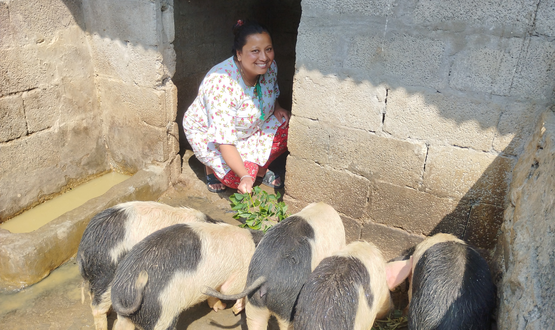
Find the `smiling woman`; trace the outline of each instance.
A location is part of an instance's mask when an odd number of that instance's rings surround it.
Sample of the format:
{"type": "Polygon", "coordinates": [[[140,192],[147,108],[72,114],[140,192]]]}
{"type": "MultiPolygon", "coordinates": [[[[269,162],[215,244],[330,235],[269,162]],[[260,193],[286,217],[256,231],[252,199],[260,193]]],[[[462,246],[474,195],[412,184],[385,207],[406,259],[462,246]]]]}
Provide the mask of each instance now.
{"type": "Polygon", "coordinates": [[[291,113],[280,106],[277,100],[280,91],[277,82],[277,65],[274,60],[274,50],[271,35],[265,27],[253,21],[244,22],[239,20],[233,28],[235,37],[232,50],[233,56],[213,67],[203,79],[197,96],[183,117],[183,127],[188,140],[198,160],[206,166],[207,186],[211,192],[222,192],[227,187],[238,189],[240,193],[251,192],[256,179],[271,187],[278,188],[283,187],[283,178],[269,170],[267,166],[287,149],[288,126],[291,113]]]}

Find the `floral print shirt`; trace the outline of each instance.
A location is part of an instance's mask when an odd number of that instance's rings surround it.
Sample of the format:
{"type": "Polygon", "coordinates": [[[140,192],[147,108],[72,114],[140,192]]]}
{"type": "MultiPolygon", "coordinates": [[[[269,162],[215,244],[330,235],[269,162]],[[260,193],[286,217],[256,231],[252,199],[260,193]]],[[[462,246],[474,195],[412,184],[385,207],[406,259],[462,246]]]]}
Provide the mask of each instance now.
{"type": "Polygon", "coordinates": [[[198,95],[186,112],[183,119],[183,127],[188,140],[198,160],[213,169],[221,179],[231,170],[222,157],[219,147],[222,143],[235,145],[243,161],[248,161],[263,166],[269,158],[273,140],[277,129],[282,124],[273,116],[275,102],[279,94],[279,88],[277,82],[277,66],[274,60],[265,74],[260,76],[259,80],[262,96],[261,101],[255,93],[255,87],[249,87],[244,83],[239,70],[232,57],[213,67],[207,74],[200,85],[198,95]]]}

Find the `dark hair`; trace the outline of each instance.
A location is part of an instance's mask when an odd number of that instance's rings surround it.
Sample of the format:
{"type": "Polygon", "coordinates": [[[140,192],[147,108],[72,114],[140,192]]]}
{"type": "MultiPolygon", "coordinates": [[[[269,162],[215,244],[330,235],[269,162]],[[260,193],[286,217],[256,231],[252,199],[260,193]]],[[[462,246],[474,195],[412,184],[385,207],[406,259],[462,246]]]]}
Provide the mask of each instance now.
{"type": "Polygon", "coordinates": [[[241,50],[246,43],[247,37],[253,34],[258,34],[266,32],[270,37],[271,41],[272,39],[271,34],[267,28],[263,25],[255,21],[250,20],[243,21],[239,19],[233,27],[234,39],[232,50],[233,56],[236,57],[237,50],[241,50]]]}

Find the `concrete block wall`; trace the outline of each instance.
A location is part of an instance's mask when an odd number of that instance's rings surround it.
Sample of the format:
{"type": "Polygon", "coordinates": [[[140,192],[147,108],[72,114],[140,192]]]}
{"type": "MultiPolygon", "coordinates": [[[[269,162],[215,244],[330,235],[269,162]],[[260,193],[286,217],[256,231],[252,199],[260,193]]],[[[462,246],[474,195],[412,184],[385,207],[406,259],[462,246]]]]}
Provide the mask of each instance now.
{"type": "Polygon", "coordinates": [[[84,23],[80,1],[47,0],[43,1],[0,1],[0,222],[15,213],[86,178],[109,169],[106,159],[106,150],[100,138],[102,134],[101,114],[94,84],[94,71],[86,35],[81,27],[84,23]]]}
{"type": "Polygon", "coordinates": [[[0,128],[0,223],[19,212],[110,169],[133,173],[152,165],[161,165],[171,174],[169,179],[175,181],[180,174],[179,135],[175,121],[177,105],[177,91],[171,80],[175,67],[173,12],[173,2],[168,0],[150,1],[94,1],[84,0],[8,1],[0,0],[0,128]]]}
{"type": "Polygon", "coordinates": [[[111,166],[132,173],[144,168],[150,164],[162,164],[169,163],[172,170],[172,180],[177,180],[181,165],[178,155],[178,130],[175,124],[177,104],[177,90],[171,79],[175,71],[175,52],[172,44],[175,37],[173,0],[148,1],[130,0],[116,2],[105,0],[97,1],[83,0],[83,9],[93,62],[100,109],[102,114],[103,132],[111,166]]]}
{"type": "Polygon", "coordinates": [[[493,249],[501,223],[512,169],[537,118],[554,101],[555,73],[551,68],[555,63],[553,37],[554,3],[547,1],[505,1],[501,4],[488,1],[375,1],[303,0],[296,50],[297,58],[289,143],[290,155],[287,161],[286,200],[299,207],[314,201],[323,200],[333,205],[350,220],[352,239],[364,238],[381,240],[380,235],[387,231],[399,240],[380,246],[389,257],[395,257],[405,246],[406,241],[416,242],[435,232],[451,232],[480,248],[493,249]]]}

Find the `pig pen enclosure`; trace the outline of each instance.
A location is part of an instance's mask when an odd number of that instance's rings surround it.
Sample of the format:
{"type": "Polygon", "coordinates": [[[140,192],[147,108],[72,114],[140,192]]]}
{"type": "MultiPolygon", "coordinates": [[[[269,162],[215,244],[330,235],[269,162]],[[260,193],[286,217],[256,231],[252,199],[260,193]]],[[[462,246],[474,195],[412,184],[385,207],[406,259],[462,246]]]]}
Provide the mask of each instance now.
{"type": "Polygon", "coordinates": [[[204,189],[191,167],[195,164],[180,126],[181,119],[207,70],[231,55],[232,27],[237,19],[255,18],[271,29],[279,68],[280,104],[292,110],[284,200],[293,212],[314,201],[328,202],[342,215],[348,241],[362,239],[374,242],[388,259],[399,255],[433,233],[448,232],[479,248],[489,263],[498,289],[497,328],[548,329],[555,323],[554,258],[555,121],[553,112],[555,80],[555,2],[546,0],[493,2],[473,1],[246,1],[178,1],[0,0],[0,162],[0,222],[74,187],[110,171],[132,174],[131,178],[115,186],[108,193],[30,233],[19,234],[0,229],[0,290],[13,291],[37,282],[74,255],[86,223],[96,212],[126,200],[155,200],[173,185],[187,184],[190,189],[204,189]]]}

